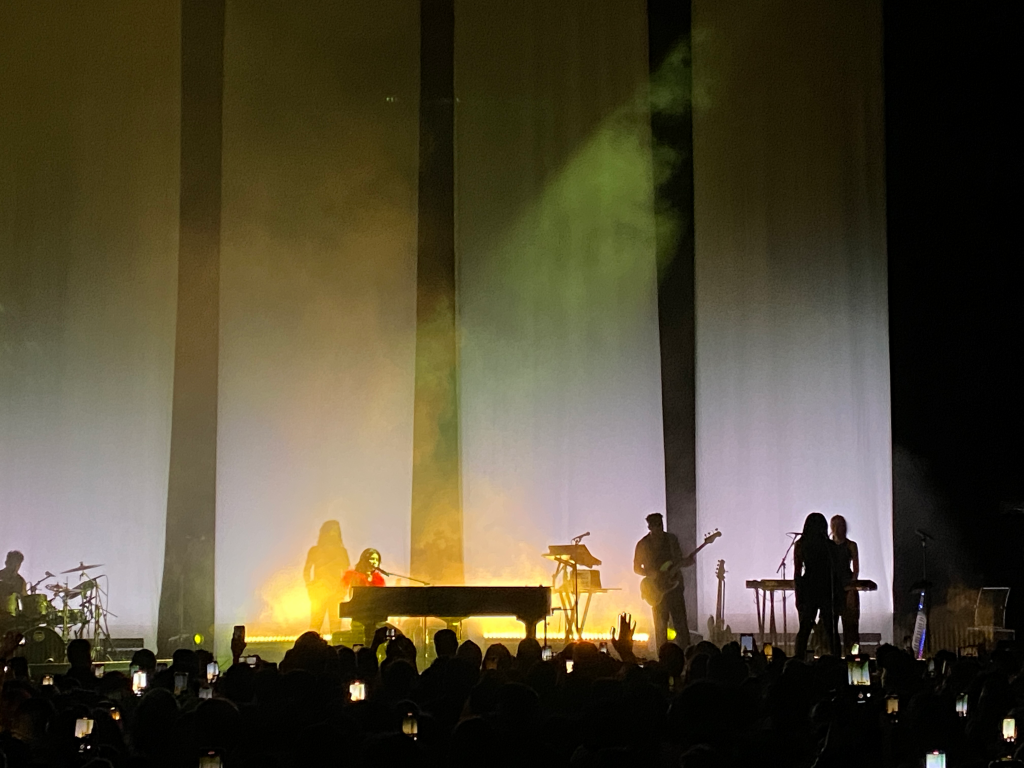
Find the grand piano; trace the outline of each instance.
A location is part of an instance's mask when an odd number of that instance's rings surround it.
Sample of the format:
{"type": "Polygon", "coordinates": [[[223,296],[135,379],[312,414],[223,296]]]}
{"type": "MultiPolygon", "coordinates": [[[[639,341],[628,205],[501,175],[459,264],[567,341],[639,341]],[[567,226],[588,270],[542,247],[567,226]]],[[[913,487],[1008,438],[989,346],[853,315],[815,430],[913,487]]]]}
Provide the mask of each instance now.
{"type": "Polygon", "coordinates": [[[366,644],[370,644],[376,626],[393,617],[432,617],[444,620],[450,627],[469,617],[484,616],[512,616],[525,624],[526,637],[536,637],[536,624],[551,614],[551,588],[546,586],[526,587],[491,586],[398,586],[394,587],[354,587],[351,599],[339,605],[339,617],[351,619],[365,626],[366,644]]]}

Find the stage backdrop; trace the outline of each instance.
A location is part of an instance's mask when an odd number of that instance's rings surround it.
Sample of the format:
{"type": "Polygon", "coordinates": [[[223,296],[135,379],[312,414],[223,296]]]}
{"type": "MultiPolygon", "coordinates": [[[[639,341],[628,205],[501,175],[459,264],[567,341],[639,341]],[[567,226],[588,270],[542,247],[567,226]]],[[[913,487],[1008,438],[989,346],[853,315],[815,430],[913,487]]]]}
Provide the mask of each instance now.
{"type": "Polygon", "coordinates": [[[467,583],[548,584],[554,567],[541,557],[549,544],[569,543],[570,537],[591,531],[584,542],[601,561],[604,584],[624,590],[595,597],[589,628],[606,633],[618,610],[633,609],[644,628],[649,623],[632,570],[633,545],[646,531],[644,516],[665,509],[650,130],[647,97],[647,38],[645,2],[456,0],[456,220],[461,331],[460,390],[467,583]]]}
{"type": "MultiPolygon", "coordinates": [[[[713,554],[727,561],[727,615],[735,629],[752,627],[753,600],[744,580],[773,577],[789,542],[786,531],[799,531],[809,511],[844,515],[860,548],[862,576],[877,581],[880,591],[862,597],[862,629],[891,635],[892,523],[883,140],[881,4],[876,0],[842,3],[695,0],[693,18],[697,372],[698,529],[718,527],[725,535],[713,554]]],[[[698,571],[704,614],[714,609],[716,586],[711,562],[698,571]]]]}
{"type": "Polygon", "coordinates": [[[102,3],[0,3],[0,493],[0,555],[16,547],[27,556],[21,572],[32,582],[80,563],[104,564],[91,573],[108,575],[112,630],[121,635],[153,637],[163,560],[174,343],[179,184],[180,4],[110,0],[102,3]]]}
{"type": "Polygon", "coordinates": [[[401,572],[408,566],[411,477],[415,309],[419,3],[391,0],[244,3],[228,0],[226,20],[224,106],[220,398],[219,406],[216,618],[220,632],[247,621],[250,633],[302,632],[309,626],[309,605],[302,579],[302,564],[324,520],[339,519],[352,564],[365,546],[381,550],[385,568],[401,572]]]}

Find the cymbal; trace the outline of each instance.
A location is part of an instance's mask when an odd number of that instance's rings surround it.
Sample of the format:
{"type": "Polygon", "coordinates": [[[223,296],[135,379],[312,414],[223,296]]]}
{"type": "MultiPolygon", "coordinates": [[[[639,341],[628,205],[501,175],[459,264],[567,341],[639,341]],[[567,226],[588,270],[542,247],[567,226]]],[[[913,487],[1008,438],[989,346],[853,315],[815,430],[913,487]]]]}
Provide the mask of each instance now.
{"type": "Polygon", "coordinates": [[[96,587],[96,580],[85,580],[71,589],[73,590],[88,591],[96,587]]]}
{"type": "Polygon", "coordinates": [[[87,565],[80,561],[80,565],[71,569],[59,572],[62,574],[67,574],[76,573],[101,567],[104,565],[102,564],[91,564],[87,565]]]}

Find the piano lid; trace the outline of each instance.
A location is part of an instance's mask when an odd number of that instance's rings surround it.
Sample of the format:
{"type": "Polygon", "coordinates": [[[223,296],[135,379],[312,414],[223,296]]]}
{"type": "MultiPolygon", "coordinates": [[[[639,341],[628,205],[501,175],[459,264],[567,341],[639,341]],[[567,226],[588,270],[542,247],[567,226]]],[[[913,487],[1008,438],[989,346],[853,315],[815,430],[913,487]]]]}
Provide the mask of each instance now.
{"type": "Polygon", "coordinates": [[[548,551],[543,557],[557,561],[574,563],[579,566],[590,568],[601,565],[603,563],[593,556],[585,545],[581,544],[571,545],[549,545],[548,551]]]}

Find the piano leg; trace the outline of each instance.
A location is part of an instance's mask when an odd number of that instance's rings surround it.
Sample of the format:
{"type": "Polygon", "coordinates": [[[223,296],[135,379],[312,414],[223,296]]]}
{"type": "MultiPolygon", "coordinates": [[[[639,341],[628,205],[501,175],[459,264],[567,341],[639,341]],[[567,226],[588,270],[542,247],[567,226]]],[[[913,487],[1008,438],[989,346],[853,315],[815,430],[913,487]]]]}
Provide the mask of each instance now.
{"type": "Polygon", "coordinates": [[[770,630],[771,642],[773,646],[777,644],[777,632],[774,597],[775,590],[770,590],[770,630]]]}
{"type": "Polygon", "coordinates": [[[517,616],[516,619],[524,624],[525,636],[527,638],[536,639],[536,626],[541,619],[533,617],[525,618],[521,616],[517,616]]]}

